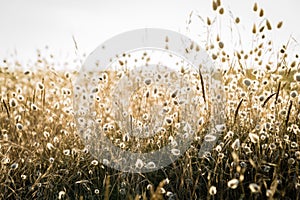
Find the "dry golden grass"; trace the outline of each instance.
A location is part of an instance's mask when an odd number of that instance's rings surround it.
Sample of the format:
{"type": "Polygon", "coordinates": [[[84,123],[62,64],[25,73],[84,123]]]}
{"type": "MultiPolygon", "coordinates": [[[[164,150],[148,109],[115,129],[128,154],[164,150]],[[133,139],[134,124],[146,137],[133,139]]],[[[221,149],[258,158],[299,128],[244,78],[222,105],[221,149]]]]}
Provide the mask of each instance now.
{"type": "MultiPolygon", "coordinates": [[[[77,133],[73,112],[73,87],[72,82],[78,73],[57,71],[45,67],[41,69],[35,67],[50,65],[41,54],[32,66],[33,71],[10,70],[15,66],[15,62],[7,62],[0,69],[0,163],[0,199],[7,199],[201,199],[236,199],[240,198],[253,199],[300,199],[300,173],[299,169],[300,159],[300,68],[298,56],[290,48],[292,40],[278,50],[273,48],[264,32],[273,30],[270,20],[265,20],[263,24],[256,23],[252,31],[256,39],[252,50],[248,52],[241,50],[230,53],[225,52],[226,46],[219,35],[210,34],[213,39],[206,44],[206,49],[216,64],[227,66],[221,75],[225,86],[226,100],[226,127],[211,152],[206,152],[202,158],[198,154],[206,132],[204,123],[190,149],[180,159],[163,169],[154,172],[137,174],[124,173],[107,167],[93,158],[83,144],[77,133]],[[275,61],[268,61],[268,50],[278,55],[275,61]],[[250,66],[261,66],[254,69],[250,66]]],[[[220,1],[213,1],[213,8],[218,18],[226,14],[227,10],[223,8],[220,1]]],[[[256,3],[252,9],[261,17],[265,16],[264,10],[256,3]]],[[[214,26],[214,22],[208,18],[204,23],[209,27],[214,26]]],[[[170,133],[166,132],[160,139],[167,142],[170,133]]],[[[122,134],[112,131],[110,136],[122,138],[122,134]]],[[[135,113],[136,118],[143,117],[146,111],[135,113]]],[[[232,20],[237,24],[242,22],[235,16],[232,20]]],[[[282,22],[278,22],[277,28],[282,28],[282,22]]],[[[141,141],[141,146],[145,145],[146,141],[141,141]]]]}

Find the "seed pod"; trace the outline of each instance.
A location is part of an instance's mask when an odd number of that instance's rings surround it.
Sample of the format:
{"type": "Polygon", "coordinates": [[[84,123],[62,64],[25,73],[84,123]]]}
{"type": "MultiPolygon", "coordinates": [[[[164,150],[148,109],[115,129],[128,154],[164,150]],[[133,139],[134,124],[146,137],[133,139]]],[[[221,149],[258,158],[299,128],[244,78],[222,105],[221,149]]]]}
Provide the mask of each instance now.
{"type": "Polygon", "coordinates": [[[224,8],[220,8],[219,12],[222,16],[224,13],[224,8]]]}
{"type": "Polygon", "coordinates": [[[253,7],[253,11],[255,11],[255,13],[258,9],[257,3],[255,3],[253,7]]]}
{"type": "Polygon", "coordinates": [[[272,30],[272,27],[270,22],[269,21],[268,19],[266,22],[266,23],[268,30],[272,30]]]}
{"type": "Polygon", "coordinates": [[[233,179],[229,181],[228,180],[227,186],[228,184],[228,187],[232,189],[236,189],[238,187],[239,181],[238,179],[233,179]]]}
{"type": "Polygon", "coordinates": [[[214,11],[216,11],[218,6],[216,2],[214,0],[212,6],[214,11]]]}
{"type": "Polygon", "coordinates": [[[293,61],[291,64],[291,68],[294,68],[296,65],[296,61],[293,61]]]}
{"type": "Polygon", "coordinates": [[[241,59],[241,56],[239,52],[236,52],[236,54],[239,60],[241,59]]]}
{"type": "Polygon", "coordinates": [[[251,193],[259,193],[260,191],[260,186],[255,183],[251,183],[249,186],[249,187],[251,191],[251,193]]]}
{"type": "Polygon", "coordinates": [[[256,25],[254,24],[252,29],[252,33],[255,34],[256,32],[256,25]]]}
{"type": "Polygon", "coordinates": [[[262,51],[260,49],[257,54],[259,57],[262,55],[262,51]]]}
{"type": "Polygon", "coordinates": [[[211,186],[209,190],[209,194],[213,196],[217,193],[217,190],[215,186],[211,186]]]}
{"type": "Polygon", "coordinates": [[[215,60],[217,59],[217,55],[216,54],[212,54],[212,59],[215,60]]]}
{"type": "Polygon", "coordinates": [[[283,23],[281,20],[277,25],[277,28],[280,29],[282,27],[283,23]]]}
{"type": "Polygon", "coordinates": [[[261,17],[265,16],[264,15],[264,11],[265,10],[261,9],[259,15],[261,17]]]}
{"type": "Polygon", "coordinates": [[[119,63],[122,67],[124,64],[124,62],[120,60],[119,59],[119,63]]]}
{"type": "Polygon", "coordinates": [[[263,31],[265,27],[266,26],[262,26],[259,30],[259,32],[263,32],[263,31]]]}
{"type": "Polygon", "coordinates": [[[207,24],[210,25],[211,25],[211,19],[210,21],[209,17],[207,17],[207,24]]]}
{"type": "Polygon", "coordinates": [[[219,47],[222,49],[224,47],[224,43],[223,42],[219,42],[219,47]]]}

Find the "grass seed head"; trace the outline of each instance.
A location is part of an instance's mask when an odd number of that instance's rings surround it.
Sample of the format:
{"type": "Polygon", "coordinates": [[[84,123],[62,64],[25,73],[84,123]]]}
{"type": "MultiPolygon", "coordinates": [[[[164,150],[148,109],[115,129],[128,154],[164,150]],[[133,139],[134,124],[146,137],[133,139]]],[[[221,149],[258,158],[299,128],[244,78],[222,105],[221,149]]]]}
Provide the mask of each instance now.
{"type": "Polygon", "coordinates": [[[209,194],[213,196],[216,195],[217,191],[216,187],[215,186],[211,186],[209,190],[209,194]]]}
{"type": "Polygon", "coordinates": [[[250,185],[249,183],[249,188],[251,191],[251,193],[259,193],[260,191],[260,186],[255,183],[251,183],[250,185]]]}
{"type": "Polygon", "coordinates": [[[228,180],[227,186],[231,189],[236,189],[238,187],[239,181],[239,180],[235,178],[233,179],[229,181],[228,180]]]}
{"type": "Polygon", "coordinates": [[[255,1],[253,8],[254,13],[255,12],[258,11],[258,6],[256,2],[255,1]]]}

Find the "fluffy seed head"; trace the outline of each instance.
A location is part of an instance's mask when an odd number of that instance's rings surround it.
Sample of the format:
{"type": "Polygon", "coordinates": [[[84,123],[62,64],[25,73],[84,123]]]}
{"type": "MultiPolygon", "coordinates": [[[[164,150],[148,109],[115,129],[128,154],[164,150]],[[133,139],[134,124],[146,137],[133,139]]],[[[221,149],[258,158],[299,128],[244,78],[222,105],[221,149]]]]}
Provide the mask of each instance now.
{"type": "Polygon", "coordinates": [[[255,183],[251,183],[249,186],[249,190],[250,189],[252,193],[256,193],[260,192],[260,186],[255,183]]]}
{"type": "Polygon", "coordinates": [[[215,186],[211,186],[209,190],[209,194],[213,196],[214,195],[217,193],[217,190],[215,186]]]}
{"type": "Polygon", "coordinates": [[[235,178],[236,179],[233,179],[229,181],[228,180],[227,186],[232,189],[236,189],[238,187],[239,181],[239,180],[235,178]]]}

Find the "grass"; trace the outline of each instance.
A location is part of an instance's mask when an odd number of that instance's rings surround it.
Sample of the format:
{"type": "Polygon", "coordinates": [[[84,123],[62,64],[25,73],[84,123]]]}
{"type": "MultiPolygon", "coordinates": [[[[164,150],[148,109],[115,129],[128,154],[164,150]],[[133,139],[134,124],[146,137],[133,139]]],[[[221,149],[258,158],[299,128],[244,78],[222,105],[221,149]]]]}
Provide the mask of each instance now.
{"type": "MultiPolygon", "coordinates": [[[[225,112],[226,126],[213,149],[200,158],[198,154],[207,129],[209,112],[203,114],[203,122],[199,126],[195,139],[188,151],[175,162],[164,168],[154,172],[134,174],[117,171],[104,165],[95,159],[85,147],[81,138],[78,134],[73,114],[73,82],[78,72],[64,72],[45,67],[51,65],[42,55],[38,55],[37,60],[32,65],[32,70],[25,71],[21,68],[11,70],[17,63],[7,61],[0,69],[0,90],[1,94],[0,111],[0,199],[7,199],[203,199],[300,199],[300,146],[300,71],[298,55],[289,49],[291,41],[277,50],[273,48],[264,31],[271,31],[272,27],[269,20],[262,20],[266,23],[257,24],[252,32],[256,41],[250,51],[237,50],[232,53],[226,53],[223,42],[218,34],[215,39],[209,40],[205,47],[216,64],[228,66],[219,72],[224,84],[226,100],[225,112]],[[270,61],[267,56],[276,55],[276,61],[270,61]],[[250,65],[261,66],[253,69],[250,65]],[[35,66],[45,66],[40,69],[35,66]]],[[[219,1],[213,1],[213,8],[216,12],[217,18],[221,18],[226,12],[219,1]]],[[[166,132],[153,140],[166,142],[173,129],[168,129],[173,122],[167,126],[166,132]]],[[[114,141],[122,138],[122,133],[112,130],[110,134],[114,141]]],[[[255,4],[253,11],[263,18],[265,12],[255,4]]],[[[139,144],[146,149],[158,148],[155,144],[149,147],[147,141],[143,140],[139,144]]],[[[202,85],[199,89],[199,96],[210,98],[202,85]]],[[[211,19],[204,22],[208,28],[215,26],[211,19]]],[[[142,118],[146,111],[134,113],[136,118],[142,118]]],[[[131,148],[133,143],[129,141],[124,148],[131,148]]],[[[232,18],[237,26],[241,19],[232,18]]],[[[190,111],[186,114],[196,115],[200,113],[190,111]]],[[[276,28],[281,28],[283,22],[279,22],[276,28]]],[[[199,84],[203,81],[199,75],[199,84]]],[[[211,32],[210,39],[215,36],[211,32]]],[[[171,105],[171,109],[176,109],[171,105]]]]}

